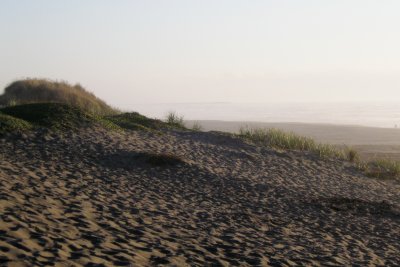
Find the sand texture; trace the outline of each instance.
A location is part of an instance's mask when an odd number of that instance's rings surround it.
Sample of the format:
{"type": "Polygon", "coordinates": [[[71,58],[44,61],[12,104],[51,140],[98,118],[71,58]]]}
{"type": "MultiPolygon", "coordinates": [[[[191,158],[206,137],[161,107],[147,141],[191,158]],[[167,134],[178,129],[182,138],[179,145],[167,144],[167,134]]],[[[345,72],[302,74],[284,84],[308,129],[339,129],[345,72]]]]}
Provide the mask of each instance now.
{"type": "Polygon", "coordinates": [[[400,266],[400,187],[398,183],[367,178],[348,163],[335,160],[321,160],[313,155],[301,152],[284,152],[255,146],[221,133],[167,132],[161,135],[149,132],[109,132],[103,129],[90,128],[73,132],[55,133],[40,130],[20,136],[10,135],[0,140],[0,266],[271,266],[400,266]],[[179,156],[183,161],[156,165],[149,161],[149,154],[166,153],[179,156]]]}

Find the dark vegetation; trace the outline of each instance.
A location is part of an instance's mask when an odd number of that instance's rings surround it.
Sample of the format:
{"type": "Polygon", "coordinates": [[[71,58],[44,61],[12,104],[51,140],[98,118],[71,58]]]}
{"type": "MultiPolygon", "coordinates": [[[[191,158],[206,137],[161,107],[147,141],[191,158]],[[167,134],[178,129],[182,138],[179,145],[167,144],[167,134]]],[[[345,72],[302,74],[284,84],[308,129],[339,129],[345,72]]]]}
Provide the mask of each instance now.
{"type": "Polygon", "coordinates": [[[29,123],[33,125],[51,128],[54,129],[71,128],[75,128],[91,124],[95,121],[94,117],[78,108],[64,104],[52,103],[37,103],[33,104],[28,104],[5,107],[0,111],[5,114],[29,123]]]}
{"type": "Polygon", "coordinates": [[[11,132],[21,132],[26,131],[32,128],[32,125],[26,121],[19,119],[15,117],[0,113],[0,135],[2,135],[11,132]]]}
{"type": "Polygon", "coordinates": [[[103,117],[108,120],[122,128],[132,130],[157,130],[165,128],[170,128],[170,125],[160,120],[154,119],[149,118],[140,114],[136,112],[130,113],[125,113],[114,115],[103,117]]]}

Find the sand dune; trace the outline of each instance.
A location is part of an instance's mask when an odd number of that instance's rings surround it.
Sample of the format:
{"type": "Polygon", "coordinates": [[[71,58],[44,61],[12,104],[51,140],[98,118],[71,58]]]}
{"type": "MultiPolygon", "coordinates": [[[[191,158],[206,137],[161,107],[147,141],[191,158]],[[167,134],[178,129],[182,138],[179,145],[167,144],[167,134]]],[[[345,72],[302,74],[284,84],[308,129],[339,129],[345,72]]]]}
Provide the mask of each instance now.
{"type": "Polygon", "coordinates": [[[400,264],[400,184],[367,178],[348,163],[335,160],[322,160],[309,153],[277,151],[248,144],[238,139],[219,133],[209,133],[170,131],[160,135],[147,132],[111,132],[98,127],[71,132],[57,133],[39,130],[20,136],[10,135],[0,140],[0,266],[154,266],[158,265],[177,266],[321,266],[368,265],[395,266],[400,264]],[[146,153],[167,153],[180,156],[184,162],[155,166],[144,159],[146,153]]]}

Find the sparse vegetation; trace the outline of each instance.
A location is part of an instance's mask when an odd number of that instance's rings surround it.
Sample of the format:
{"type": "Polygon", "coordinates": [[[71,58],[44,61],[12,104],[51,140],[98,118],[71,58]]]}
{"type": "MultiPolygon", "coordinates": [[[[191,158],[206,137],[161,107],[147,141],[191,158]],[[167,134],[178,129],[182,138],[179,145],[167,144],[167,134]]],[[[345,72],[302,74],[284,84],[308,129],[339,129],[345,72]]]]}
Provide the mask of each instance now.
{"type": "Polygon", "coordinates": [[[192,130],[197,131],[202,131],[203,127],[202,126],[199,122],[194,122],[192,126],[192,130]]]}
{"type": "Polygon", "coordinates": [[[179,116],[176,112],[169,112],[166,117],[166,123],[173,127],[184,129],[186,128],[184,123],[184,119],[183,116],[179,116]]]}
{"type": "Polygon", "coordinates": [[[0,106],[13,106],[32,103],[46,103],[50,102],[55,103],[62,103],[77,107],[87,112],[94,114],[103,115],[115,114],[119,112],[91,93],[86,90],[79,84],[71,85],[66,82],[53,81],[44,79],[27,79],[25,80],[15,81],[5,88],[4,94],[0,96],[0,106]]]}
{"type": "Polygon", "coordinates": [[[375,160],[370,162],[363,166],[363,168],[368,176],[378,178],[385,179],[400,178],[400,162],[384,159],[378,159],[380,160],[375,160]]]}
{"type": "Polygon", "coordinates": [[[395,179],[400,178],[400,162],[382,159],[369,162],[365,162],[361,161],[358,153],[355,149],[346,147],[341,149],[335,146],[326,144],[321,144],[310,138],[297,135],[298,134],[284,132],[278,129],[253,129],[246,127],[242,127],[239,132],[239,136],[258,144],[280,149],[298,150],[314,152],[321,157],[328,158],[337,158],[347,160],[355,165],[358,169],[363,171],[367,176],[371,177],[387,179],[395,179]]]}
{"type": "Polygon", "coordinates": [[[348,160],[351,162],[356,163],[354,162],[359,162],[360,160],[359,154],[358,153],[355,149],[351,148],[347,148],[346,153],[345,153],[347,157],[347,161],[348,160]]]}
{"type": "Polygon", "coordinates": [[[255,129],[247,127],[242,127],[239,132],[239,136],[243,138],[251,141],[255,143],[263,145],[280,149],[285,149],[306,151],[310,151],[315,153],[321,157],[329,157],[344,158],[344,154],[343,151],[332,145],[318,143],[311,138],[300,136],[294,133],[288,133],[278,129],[255,129]]]}

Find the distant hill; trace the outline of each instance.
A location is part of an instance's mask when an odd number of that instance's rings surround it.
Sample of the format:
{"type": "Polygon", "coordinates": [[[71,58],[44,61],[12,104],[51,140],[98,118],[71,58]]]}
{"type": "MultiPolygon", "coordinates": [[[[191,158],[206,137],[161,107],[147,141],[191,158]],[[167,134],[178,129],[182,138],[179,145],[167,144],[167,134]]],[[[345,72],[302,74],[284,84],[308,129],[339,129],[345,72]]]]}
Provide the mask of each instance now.
{"type": "Polygon", "coordinates": [[[78,84],[74,85],[70,85],[69,83],[49,80],[45,79],[26,79],[24,80],[15,81],[5,88],[4,94],[0,96],[0,106],[18,105],[22,104],[51,102],[67,104],[78,107],[87,112],[100,115],[109,115],[118,113],[116,109],[113,108],[78,84]]]}

